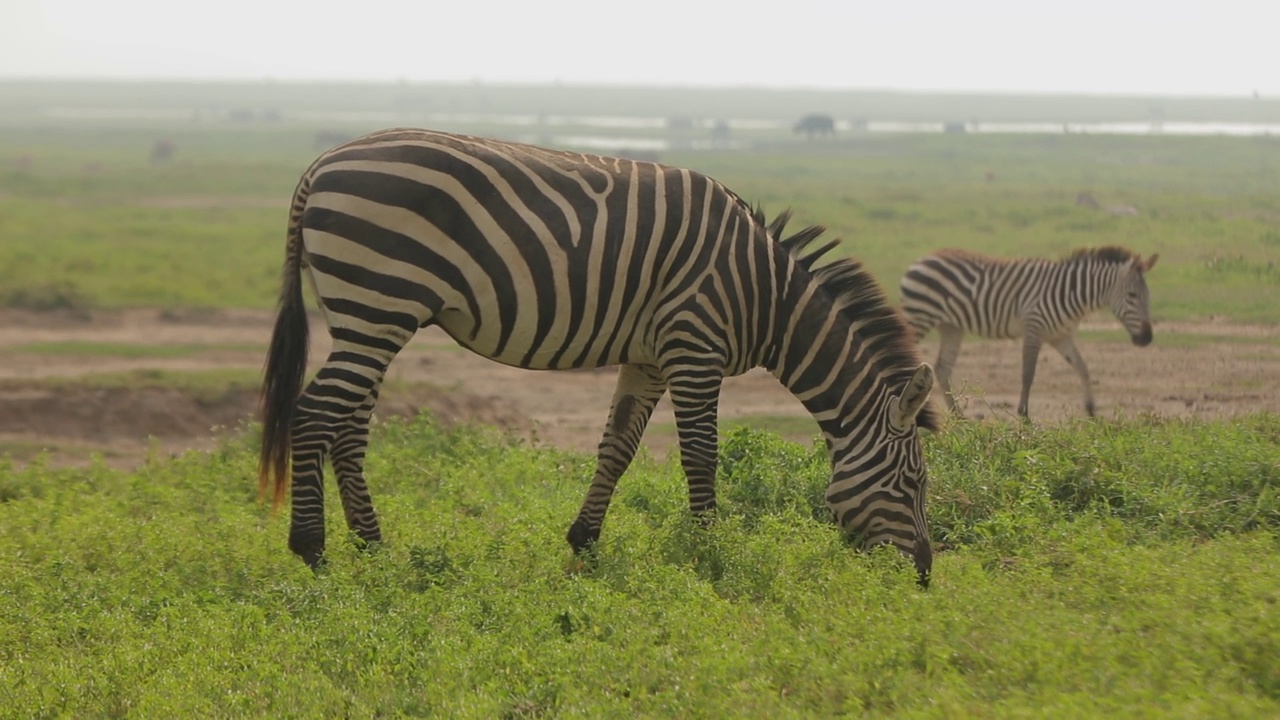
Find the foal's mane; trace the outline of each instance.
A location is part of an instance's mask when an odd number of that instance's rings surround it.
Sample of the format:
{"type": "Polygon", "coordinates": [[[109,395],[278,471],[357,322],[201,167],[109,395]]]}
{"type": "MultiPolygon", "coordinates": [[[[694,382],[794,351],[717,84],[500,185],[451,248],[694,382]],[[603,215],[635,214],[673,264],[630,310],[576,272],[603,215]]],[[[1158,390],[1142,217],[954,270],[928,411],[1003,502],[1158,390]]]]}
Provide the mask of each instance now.
{"type": "Polygon", "coordinates": [[[1111,264],[1123,264],[1132,260],[1141,261],[1141,256],[1131,250],[1120,246],[1111,245],[1109,246],[1078,248],[1062,258],[1062,262],[1069,263],[1091,260],[1092,259],[1111,264]]]}

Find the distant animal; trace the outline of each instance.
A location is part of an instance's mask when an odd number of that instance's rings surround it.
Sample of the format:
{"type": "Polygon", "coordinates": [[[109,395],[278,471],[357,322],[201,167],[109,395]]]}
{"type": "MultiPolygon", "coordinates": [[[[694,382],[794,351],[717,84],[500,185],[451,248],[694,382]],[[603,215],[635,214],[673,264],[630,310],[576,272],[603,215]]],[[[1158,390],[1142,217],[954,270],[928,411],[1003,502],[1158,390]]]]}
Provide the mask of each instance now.
{"type": "Polygon", "coordinates": [[[793,127],[793,133],[803,133],[810,141],[816,136],[835,136],[835,121],[831,116],[822,114],[808,114],[801,118],[793,127]]]}
{"type": "Polygon", "coordinates": [[[176,144],[171,140],[165,139],[161,139],[154,142],[150,154],[150,163],[157,164],[167,162],[172,159],[177,149],[176,144]]]}
{"type": "Polygon", "coordinates": [[[1137,208],[1131,205],[1118,205],[1102,206],[1094,197],[1090,192],[1082,192],[1077,195],[1076,202],[1076,206],[1087,207],[1103,210],[1113,215],[1126,216],[1135,216],[1139,214],[1137,208]]]}
{"type": "Polygon", "coordinates": [[[711,137],[713,145],[720,147],[730,145],[732,132],[729,122],[723,119],[718,119],[713,124],[711,130],[711,137]]]}
{"type": "Polygon", "coordinates": [[[1139,347],[1150,344],[1153,337],[1145,275],[1156,264],[1158,254],[1145,259],[1129,250],[1115,246],[1078,250],[1059,260],[1037,258],[1005,259],[952,249],[938,251],[912,264],[900,282],[903,309],[920,338],[937,326],[942,341],[935,367],[939,382],[951,410],[958,410],[949,383],[965,332],[988,338],[1022,338],[1022,387],[1017,413],[1027,418],[1029,395],[1042,345],[1047,342],[1062,354],[1079,376],[1083,386],[1085,410],[1090,417],[1096,413],[1088,369],[1073,340],[1080,321],[1092,311],[1108,306],[1139,347]]]}
{"type": "Polygon", "coordinates": [[[826,503],[842,529],[863,544],[891,543],[913,559],[922,585],[927,583],[933,558],[924,513],[927,475],[917,430],[938,428],[941,416],[928,400],[935,375],[920,358],[909,327],[865,267],[848,258],[816,265],[838,240],[808,250],[824,230],[815,226],[786,235],[787,212],[770,222],[719,182],[691,170],[426,130],[394,129],[367,135],[323,153],[302,176],[291,204],[283,285],[264,376],[260,488],[273,486],[276,505],[291,486],[290,548],[315,568],[325,548],[322,469],[331,459],[348,527],[365,542],[383,538],[363,473],[369,422],[388,365],[420,327],[438,326],[474,353],[512,366],[533,369],[573,369],[621,365],[593,480],[566,540],[579,553],[597,541],[615,485],[631,461],[657,401],[670,392],[692,513],[705,520],[716,506],[717,410],[722,379],[761,366],[769,369],[815,415],[833,461],[826,503]],[[304,275],[317,296],[333,339],[331,354],[304,391],[309,329],[302,294],[304,275]]]}

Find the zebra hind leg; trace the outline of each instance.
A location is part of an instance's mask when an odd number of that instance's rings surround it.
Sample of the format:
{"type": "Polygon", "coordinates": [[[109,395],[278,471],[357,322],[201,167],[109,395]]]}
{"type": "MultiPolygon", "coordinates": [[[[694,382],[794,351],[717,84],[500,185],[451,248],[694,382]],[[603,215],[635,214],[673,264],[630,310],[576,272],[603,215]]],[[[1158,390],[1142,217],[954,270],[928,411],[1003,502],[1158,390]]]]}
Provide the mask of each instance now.
{"type": "Polygon", "coordinates": [[[326,458],[332,459],[349,528],[365,542],[378,542],[381,538],[378,522],[362,472],[367,439],[368,422],[385,369],[396,352],[384,348],[374,353],[369,347],[354,347],[348,343],[335,341],[334,350],[300,398],[293,429],[293,459],[292,506],[289,547],[314,569],[321,563],[325,547],[323,468],[326,458]]]}
{"type": "Polygon", "coordinates": [[[665,391],[665,384],[655,368],[625,365],[620,370],[608,420],[598,450],[597,467],[591,484],[578,515],[568,530],[567,539],[575,553],[581,553],[600,537],[601,526],[617,482],[632,460],[656,404],[665,391]]]}
{"type": "Polygon", "coordinates": [[[356,537],[362,548],[371,548],[383,541],[378,520],[363,472],[368,440],[369,421],[377,398],[376,387],[366,402],[347,425],[340,430],[335,439],[331,460],[337,480],[347,526],[356,537]]]}
{"type": "Polygon", "coordinates": [[[292,427],[291,518],[288,545],[291,551],[302,558],[309,567],[315,569],[321,564],[325,546],[323,467],[335,435],[334,425],[327,416],[320,398],[324,395],[323,387],[330,381],[323,369],[309,384],[299,399],[292,427]]]}

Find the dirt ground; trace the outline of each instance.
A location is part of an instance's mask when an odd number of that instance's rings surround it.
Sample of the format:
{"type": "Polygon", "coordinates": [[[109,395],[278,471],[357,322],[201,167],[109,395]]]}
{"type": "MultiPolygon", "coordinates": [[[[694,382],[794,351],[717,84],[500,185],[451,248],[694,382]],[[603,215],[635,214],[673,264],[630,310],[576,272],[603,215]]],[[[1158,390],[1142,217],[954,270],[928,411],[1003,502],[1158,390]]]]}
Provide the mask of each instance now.
{"type": "MultiPolygon", "coordinates": [[[[259,311],[175,312],[152,310],[133,310],[90,317],[0,311],[0,455],[7,452],[20,462],[48,448],[52,463],[79,464],[96,452],[116,466],[134,466],[150,454],[209,448],[253,417],[257,394],[248,386],[209,398],[166,387],[93,388],[49,379],[139,370],[261,369],[273,315],[259,311]],[[210,346],[170,357],[125,357],[118,352],[99,356],[23,351],[33,344],[63,342],[155,345],[210,346]]],[[[1108,340],[1082,340],[1079,344],[1093,376],[1100,417],[1149,413],[1170,417],[1220,417],[1263,410],[1280,411],[1280,326],[1246,326],[1212,322],[1158,324],[1155,344],[1146,348],[1131,347],[1115,322],[1086,323],[1085,330],[1105,330],[1108,340]]],[[[391,367],[379,415],[409,415],[427,407],[445,422],[473,421],[497,425],[546,445],[590,452],[595,447],[609,407],[616,369],[535,373],[503,366],[463,351],[440,331],[421,332],[391,367]]],[[[1020,380],[1020,348],[1016,342],[976,341],[970,337],[962,351],[953,382],[966,398],[966,416],[972,419],[1012,418],[1020,380]]],[[[808,417],[801,405],[766,372],[758,371],[725,382],[720,417],[780,427],[795,438],[809,440],[817,427],[786,419],[808,417]]],[[[1031,394],[1031,415],[1042,423],[1083,416],[1081,389],[1074,371],[1051,349],[1045,349],[1031,394]]],[[[665,400],[655,415],[645,444],[660,455],[674,445],[673,416],[665,400]]],[[[330,341],[321,323],[313,325],[312,365],[324,359],[330,341]]],[[[923,350],[932,363],[937,342],[929,338],[923,350]]]]}

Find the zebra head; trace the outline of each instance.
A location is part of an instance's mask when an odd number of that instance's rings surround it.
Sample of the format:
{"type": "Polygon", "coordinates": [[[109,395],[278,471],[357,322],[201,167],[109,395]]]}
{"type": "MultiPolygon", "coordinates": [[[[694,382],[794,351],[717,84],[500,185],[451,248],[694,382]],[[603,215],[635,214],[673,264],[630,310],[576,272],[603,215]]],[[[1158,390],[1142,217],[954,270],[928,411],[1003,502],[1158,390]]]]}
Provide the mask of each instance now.
{"type": "Polygon", "coordinates": [[[1135,345],[1145,347],[1152,342],[1153,334],[1149,310],[1149,291],[1144,276],[1155,264],[1158,259],[1158,254],[1153,254],[1147,261],[1136,255],[1123,266],[1112,288],[1109,299],[1109,304],[1114,314],[1122,323],[1135,345]]]}
{"type": "Polygon", "coordinates": [[[926,521],[925,502],[928,478],[919,435],[919,428],[937,430],[938,417],[927,401],[935,379],[933,368],[922,362],[903,386],[888,389],[888,398],[861,437],[852,438],[850,445],[834,457],[834,474],[826,495],[827,505],[844,531],[866,547],[890,543],[912,559],[919,574],[919,584],[927,589],[932,563],[932,553],[926,521]]]}

